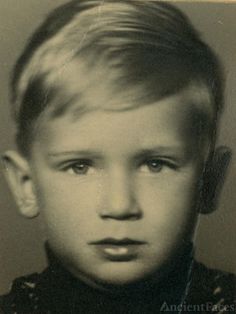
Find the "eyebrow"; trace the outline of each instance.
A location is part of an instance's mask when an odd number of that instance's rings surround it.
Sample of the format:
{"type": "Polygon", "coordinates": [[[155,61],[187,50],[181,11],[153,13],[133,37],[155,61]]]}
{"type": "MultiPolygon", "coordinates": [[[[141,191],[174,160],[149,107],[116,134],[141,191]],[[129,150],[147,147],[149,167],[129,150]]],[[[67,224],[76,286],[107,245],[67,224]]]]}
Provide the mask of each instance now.
{"type": "Polygon", "coordinates": [[[147,156],[159,157],[166,158],[170,158],[177,161],[177,160],[184,159],[184,160],[188,159],[190,155],[188,150],[184,147],[181,147],[176,145],[176,146],[171,147],[169,146],[160,146],[149,149],[141,149],[135,156],[136,159],[141,159],[146,157],[147,156]]]}
{"type": "Polygon", "coordinates": [[[87,150],[73,150],[69,151],[54,152],[50,152],[46,155],[50,158],[50,157],[54,158],[59,157],[65,157],[73,155],[78,155],[82,157],[88,157],[99,158],[101,155],[101,153],[95,151],[87,150]]]}
{"type": "MultiPolygon", "coordinates": [[[[150,148],[142,148],[135,154],[134,155],[138,157],[140,157],[155,154],[163,154],[163,155],[171,153],[177,153],[182,155],[184,151],[186,151],[184,148],[176,145],[177,146],[158,146],[150,148]]],[[[74,150],[54,152],[50,152],[46,155],[49,157],[64,157],[74,155],[78,155],[82,157],[89,157],[100,158],[102,155],[102,153],[98,151],[94,151],[89,149],[83,149],[81,150],[74,150]]]]}

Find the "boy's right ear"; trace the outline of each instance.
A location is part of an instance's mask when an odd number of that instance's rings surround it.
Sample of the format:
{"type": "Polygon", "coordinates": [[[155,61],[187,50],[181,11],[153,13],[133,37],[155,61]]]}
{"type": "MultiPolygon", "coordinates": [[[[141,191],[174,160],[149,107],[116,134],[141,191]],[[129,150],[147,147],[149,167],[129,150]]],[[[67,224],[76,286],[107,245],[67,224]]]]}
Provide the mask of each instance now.
{"type": "Polygon", "coordinates": [[[4,165],[5,171],[5,176],[8,182],[10,188],[13,194],[19,209],[20,213],[27,218],[31,218],[36,217],[39,213],[36,194],[28,161],[17,152],[15,151],[8,151],[3,154],[2,159],[4,165]]]}

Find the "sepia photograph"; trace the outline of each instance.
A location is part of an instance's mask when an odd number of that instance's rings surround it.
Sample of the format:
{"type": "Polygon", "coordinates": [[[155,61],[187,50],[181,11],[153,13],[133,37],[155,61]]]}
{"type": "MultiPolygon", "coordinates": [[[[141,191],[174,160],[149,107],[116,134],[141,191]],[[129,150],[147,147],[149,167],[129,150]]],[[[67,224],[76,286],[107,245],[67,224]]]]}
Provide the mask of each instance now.
{"type": "Polygon", "coordinates": [[[81,314],[236,313],[236,88],[236,1],[190,0],[0,0],[0,262],[0,314],[81,314]]]}

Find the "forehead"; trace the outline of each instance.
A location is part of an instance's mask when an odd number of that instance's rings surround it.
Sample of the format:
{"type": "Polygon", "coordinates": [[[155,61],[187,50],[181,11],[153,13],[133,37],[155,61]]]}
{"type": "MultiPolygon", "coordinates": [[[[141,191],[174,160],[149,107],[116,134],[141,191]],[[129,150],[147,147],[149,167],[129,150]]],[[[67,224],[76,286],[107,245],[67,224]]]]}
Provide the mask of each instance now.
{"type": "Polygon", "coordinates": [[[45,121],[37,137],[36,141],[40,148],[47,150],[62,151],[71,151],[79,149],[88,150],[95,150],[118,151],[128,152],[137,149],[147,149],[156,146],[197,146],[195,142],[199,140],[196,127],[193,122],[200,117],[196,104],[196,96],[194,96],[193,90],[186,90],[176,95],[168,97],[152,104],[127,110],[95,110],[85,113],[79,117],[75,115],[71,109],[65,114],[59,117],[45,121]]]}

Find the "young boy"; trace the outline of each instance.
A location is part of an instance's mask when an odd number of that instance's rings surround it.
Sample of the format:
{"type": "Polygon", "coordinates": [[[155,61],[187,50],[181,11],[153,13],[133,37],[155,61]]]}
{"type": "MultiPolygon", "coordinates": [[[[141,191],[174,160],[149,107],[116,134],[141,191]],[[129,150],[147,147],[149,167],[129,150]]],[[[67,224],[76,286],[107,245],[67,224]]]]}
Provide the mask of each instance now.
{"type": "Polygon", "coordinates": [[[193,260],[193,238],[199,215],[213,210],[229,157],[229,151],[225,148],[215,149],[216,132],[223,101],[222,73],[217,58],[208,46],[202,41],[185,16],[174,7],[161,1],[131,0],[76,0],[56,9],[34,35],[16,65],[12,82],[12,97],[13,109],[18,129],[17,137],[18,151],[7,151],[3,157],[6,167],[6,175],[21,212],[26,217],[43,216],[47,232],[47,250],[49,257],[49,267],[42,273],[16,279],[9,294],[1,298],[0,307],[4,313],[39,314],[54,313],[208,313],[226,313],[235,311],[235,276],[209,269],[193,260]]]}

